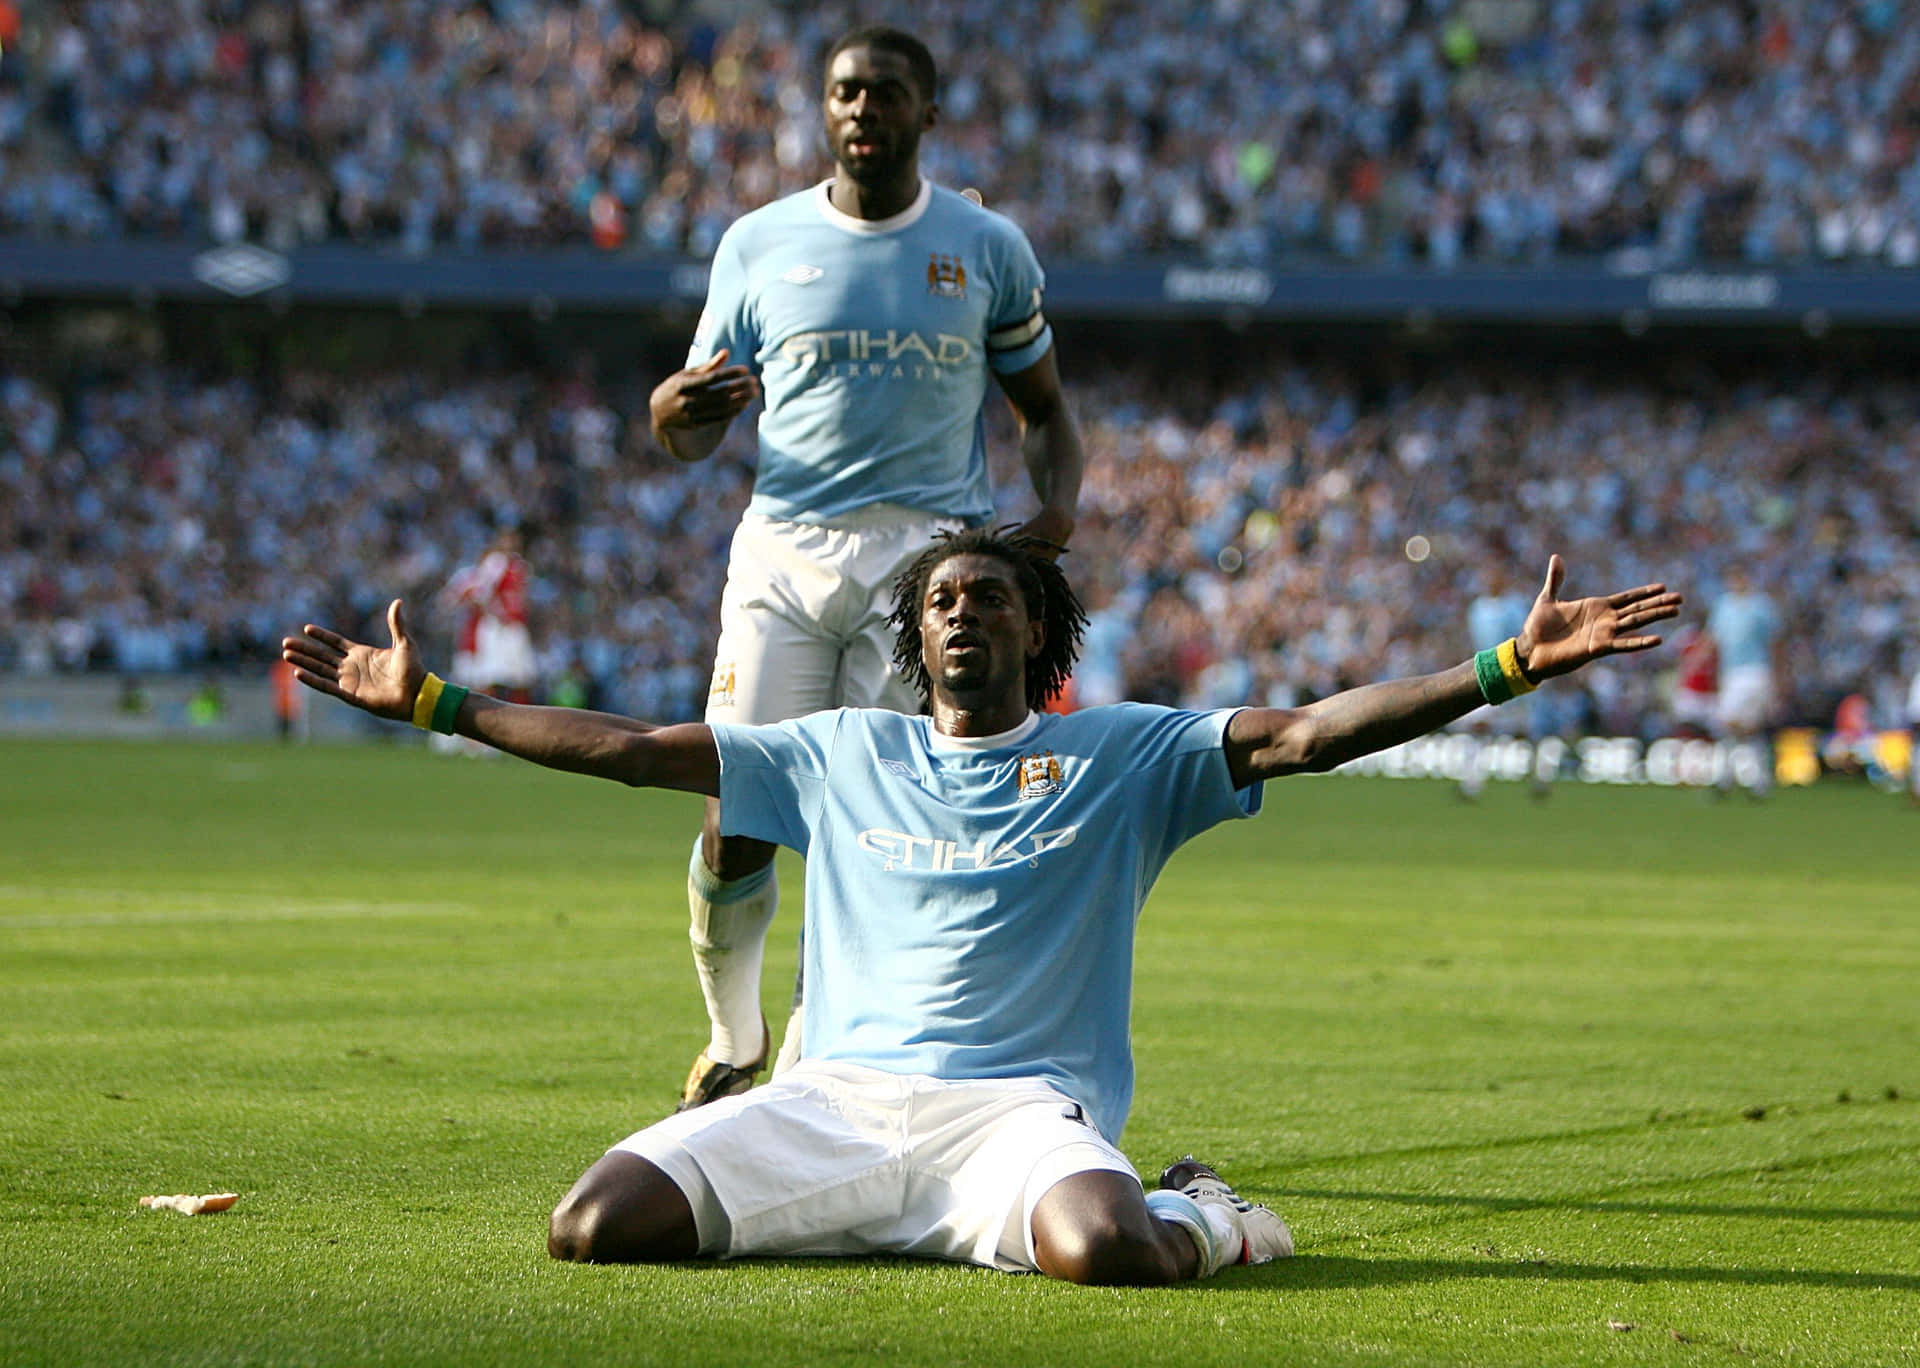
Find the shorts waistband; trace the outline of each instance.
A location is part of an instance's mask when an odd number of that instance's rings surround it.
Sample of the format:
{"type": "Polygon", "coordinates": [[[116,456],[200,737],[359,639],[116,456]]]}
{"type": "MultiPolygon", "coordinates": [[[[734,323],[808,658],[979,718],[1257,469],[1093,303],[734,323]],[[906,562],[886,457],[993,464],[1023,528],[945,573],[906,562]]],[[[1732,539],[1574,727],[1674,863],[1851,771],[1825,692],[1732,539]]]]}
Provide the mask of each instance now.
{"type": "Polygon", "coordinates": [[[876,503],[831,516],[801,520],[775,518],[762,513],[747,512],[742,519],[773,526],[813,526],[841,530],[859,530],[917,524],[965,526],[968,520],[907,506],[889,503],[876,503]]]}

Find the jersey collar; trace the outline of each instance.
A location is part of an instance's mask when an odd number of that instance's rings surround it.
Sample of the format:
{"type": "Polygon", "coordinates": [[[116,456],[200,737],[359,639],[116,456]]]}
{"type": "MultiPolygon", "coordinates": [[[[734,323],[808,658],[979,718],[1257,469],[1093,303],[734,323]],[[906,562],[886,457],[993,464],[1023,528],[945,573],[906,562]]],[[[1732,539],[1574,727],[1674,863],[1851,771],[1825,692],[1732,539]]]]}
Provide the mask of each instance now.
{"type": "Polygon", "coordinates": [[[956,737],[939,732],[929,717],[928,724],[931,749],[981,751],[1016,745],[1023,741],[1037,729],[1040,723],[1040,715],[1030,712],[1024,721],[1009,730],[983,737],[956,737]]]}
{"type": "Polygon", "coordinates": [[[924,175],[920,181],[920,189],[912,203],[899,213],[884,220],[864,220],[844,213],[833,206],[828,193],[833,180],[822,181],[814,191],[817,207],[828,223],[850,233],[861,235],[882,235],[903,229],[918,221],[926,212],[931,202],[932,184],[924,175]]]}

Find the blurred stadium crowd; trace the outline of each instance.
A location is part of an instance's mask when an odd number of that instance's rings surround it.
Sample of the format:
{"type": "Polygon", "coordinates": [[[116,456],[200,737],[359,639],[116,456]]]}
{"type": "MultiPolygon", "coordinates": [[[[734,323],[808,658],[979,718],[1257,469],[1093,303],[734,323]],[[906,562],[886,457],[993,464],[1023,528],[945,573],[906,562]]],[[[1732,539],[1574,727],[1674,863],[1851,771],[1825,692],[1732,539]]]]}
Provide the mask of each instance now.
{"type": "MultiPolygon", "coordinates": [[[[1685,588],[1701,621],[1726,570],[1745,566],[1785,619],[1788,715],[1824,723],[1841,694],[1866,693],[1897,726],[1920,615],[1920,406],[1911,384],[1787,375],[1735,384],[1701,376],[1674,394],[1644,381],[1563,369],[1544,379],[1510,363],[1456,364],[1382,383],[1341,363],[1278,355],[1226,378],[1094,364],[1072,391],[1088,447],[1089,477],[1069,566],[1092,611],[1078,700],[1129,697],[1205,705],[1296,700],[1465,657],[1467,606],[1488,566],[1505,566],[1525,585],[1557,549],[1569,558],[1575,592],[1663,579],[1685,588]]],[[[747,423],[709,463],[682,467],[650,445],[643,386],[604,391],[588,379],[496,378],[441,385],[411,371],[352,377],[295,373],[273,387],[154,369],[59,391],[23,373],[0,380],[0,669],[149,671],[268,661],[279,635],[310,619],[372,631],[389,595],[405,594],[443,661],[453,615],[435,596],[488,543],[491,519],[529,528],[534,627],[548,681],[571,675],[602,705],[661,720],[696,716],[704,698],[728,538],[749,490],[747,423]]],[[[1666,732],[1668,658],[1658,668],[1597,668],[1564,726],[1625,736],[1666,732]]],[[[995,436],[1010,519],[1025,492],[1009,432],[995,436]]]]}
{"type": "MultiPolygon", "coordinates": [[[[1368,261],[1529,262],[1560,253],[1633,253],[1641,262],[1846,260],[1920,265],[1920,11],[1892,0],[1806,0],[1769,6],[1698,0],[1223,0],[1174,6],[1147,0],[923,0],[905,17],[945,62],[944,129],[925,149],[928,172],[943,183],[975,185],[1025,227],[1044,258],[1110,259],[1166,252],[1245,262],[1299,254],[1368,261]]],[[[41,42],[0,57],[0,233],[260,242],[282,249],[339,238],[409,247],[575,244],[705,256],[737,214],[820,177],[819,58],[830,38],[873,14],[849,2],[753,5],[738,22],[643,19],[650,10],[609,0],[40,0],[41,42]]],[[[21,31],[24,0],[0,0],[0,27],[21,31]]]]}

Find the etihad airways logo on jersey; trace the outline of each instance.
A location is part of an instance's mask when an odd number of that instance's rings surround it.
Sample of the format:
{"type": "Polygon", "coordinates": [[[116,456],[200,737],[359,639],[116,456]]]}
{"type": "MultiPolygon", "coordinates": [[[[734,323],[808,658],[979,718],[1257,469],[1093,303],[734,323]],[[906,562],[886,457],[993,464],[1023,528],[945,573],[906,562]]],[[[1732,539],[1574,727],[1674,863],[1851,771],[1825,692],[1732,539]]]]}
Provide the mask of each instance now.
{"type": "Polygon", "coordinates": [[[784,359],[797,367],[824,368],[850,377],[940,379],[945,368],[964,364],[973,356],[973,344],[966,338],[936,332],[931,342],[917,332],[854,330],[804,332],[785,339],[780,349],[784,359]]]}
{"type": "Polygon", "coordinates": [[[1007,867],[1022,863],[1037,868],[1039,856],[1071,846],[1077,839],[1078,825],[1035,832],[1016,840],[1000,844],[986,837],[969,846],[952,840],[881,829],[862,830],[857,841],[862,849],[884,860],[884,871],[968,872],[1007,867]]]}

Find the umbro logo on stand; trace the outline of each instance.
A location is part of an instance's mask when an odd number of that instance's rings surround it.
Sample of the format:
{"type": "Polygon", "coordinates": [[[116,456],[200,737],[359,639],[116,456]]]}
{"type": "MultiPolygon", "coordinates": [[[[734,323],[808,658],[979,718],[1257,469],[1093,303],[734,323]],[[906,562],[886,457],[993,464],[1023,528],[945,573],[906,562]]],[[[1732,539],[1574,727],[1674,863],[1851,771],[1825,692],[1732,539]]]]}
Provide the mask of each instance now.
{"type": "Polygon", "coordinates": [[[286,258],[262,248],[242,243],[205,252],[195,257],[192,265],[193,275],[203,283],[237,297],[246,297],[284,285],[291,279],[292,269],[286,258]]]}

